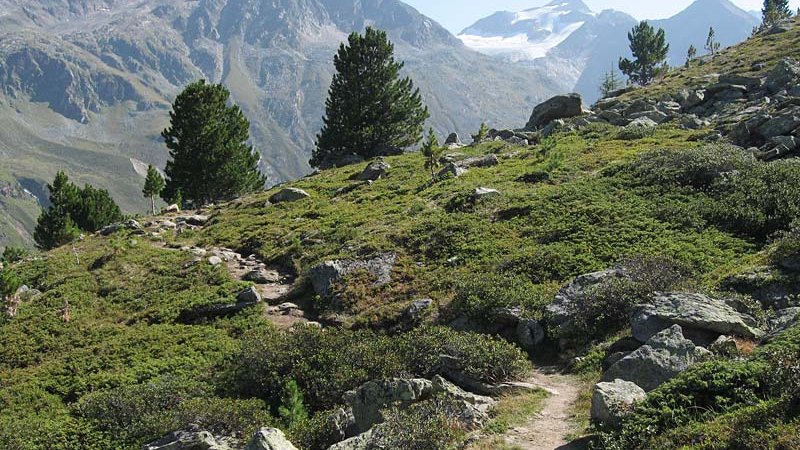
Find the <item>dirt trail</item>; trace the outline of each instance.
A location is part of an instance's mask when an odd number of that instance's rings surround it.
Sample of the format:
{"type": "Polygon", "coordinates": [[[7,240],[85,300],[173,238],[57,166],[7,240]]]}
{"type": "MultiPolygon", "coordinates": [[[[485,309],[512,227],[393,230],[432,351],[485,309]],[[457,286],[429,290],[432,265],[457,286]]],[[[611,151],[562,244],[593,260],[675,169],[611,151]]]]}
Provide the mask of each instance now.
{"type": "Polygon", "coordinates": [[[566,436],[575,430],[571,415],[572,407],[578,399],[580,388],[580,383],[572,377],[559,374],[555,368],[545,367],[538,369],[532,377],[527,381],[544,389],[550,393],[540,413],[530,418],[528,423],[509,431],[504,437],[507,443],[525,450],[568,450],[580,447],[574,447],[566,440],[566,436]]]}

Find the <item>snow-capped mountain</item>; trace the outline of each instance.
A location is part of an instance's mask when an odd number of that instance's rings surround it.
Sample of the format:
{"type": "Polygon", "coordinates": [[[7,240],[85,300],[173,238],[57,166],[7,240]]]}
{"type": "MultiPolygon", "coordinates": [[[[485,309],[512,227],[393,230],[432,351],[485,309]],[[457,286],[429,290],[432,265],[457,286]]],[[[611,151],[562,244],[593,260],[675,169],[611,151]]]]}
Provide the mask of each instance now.
{"type": "MultiPolygon", "coordinates": [[[[638,22],[631,15],[609,9],[599,13],[594,12],[581,0],[554,0],[546,5],[517,12],[502,11],[480,20],[457,36],[465,45],[479,52],[513,62],[543,69],[559,82],[563,91],[577,91],[591,102],[599,96],[598,87],[603,74],[616,68],[619,57],[630,57],[627,33],[638,22]]],[[[654,26],[664,28],[671,46],[668,63],[675,65],[683,63],[689,45],[693,45],[702,53],[709,27],[714,26],[718,42],[723,46],[729,46],[747,38],[758,21],[753,15],[739,8],[728,0],[697,0],[682,12],[668,19],[651,21],[654,26]]]]}
{"type": "Polygon", "coordinates": [[[501,11],[477,22],[457,36],[469,47],[486,54],[503,56],[514,61],[529,61],[544,57],[554,48],[563,42],[586,23],[597,16],[580,0],[555,0],[547,5],[518,12],[501,11]]]}

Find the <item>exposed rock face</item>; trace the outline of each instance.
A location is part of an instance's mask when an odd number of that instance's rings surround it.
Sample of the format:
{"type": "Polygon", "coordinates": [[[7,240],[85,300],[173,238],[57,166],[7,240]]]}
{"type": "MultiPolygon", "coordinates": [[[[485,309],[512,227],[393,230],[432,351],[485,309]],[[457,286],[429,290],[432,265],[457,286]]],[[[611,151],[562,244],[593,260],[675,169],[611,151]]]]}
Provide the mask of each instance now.
{"type": "Polygon", "coordinates": [[[377,380],[368,382],[357,389],[346,394],[346,401],[351,406],[357,429],[362,433],[367,431],[374,425],[384,420],[381,410],[398,403],[406,405],[429,398],[433,391],[433,385],[431,381],[426,379],[400,379],[377,380]]]}
{"type": "Polygon", "coordinates": [[[293,188],[283,188],[278,192],[272,195],[269,199],[270,203],[274,203],[274,204],[286,202],[293,202],[301,200],[310,196],[307,192],[301,189],[293,188]]]}
{"type": "Polygon", "coordinates": [[[194,430],[190,429],[172,432],[160,439],[144,446],[142,450],[234,450],[224,443],[220,443],[210,432],[201,430],[194,430]]]}
{"type": "Polygon", "coordinates": [[[526,126],[526,129],[533,130],[537,130],[544,127],[554,120],[575,117],[584,113],[581,97],[579,94],[573,93],[572,94],[556,96],[535,107],[531,116],[526,126]]]}
{"type": "Polygon", "coordinates": [[[413,302],[408,306],[404,312],[406,318],[412,321],[417,321],[432,307],[434,303],[432,299],[421,299],[413,302]]]}
{"type": "Polygon", "coordinates": [[[641,347],[612,366],[603,376],[602,380],[608,382],[618,379],[632,382],[648,392],[695,364],[710,356],[711,352],[696,345],[684,337],[680,325],[675,325],[653,336],[641,347]]]}
{"type": "Polygon", "coordinates": [[[550,322],[557,327],[557,331],[558,337],[563,337],[567,335],[571,332],[573,325],[574,304],[584,299],[595,289],[603,284],[615,279],[621,279],[626,277],[625,271],[619,269],[610,269],[602,271],[586,274],[577,277],[561,289],[557,294],[552,304],[547,307],[550,322]]]}
{"type": "Polygon", "coordinates": [[[758,329],[753,318],[737,311],[723,301],[711,298],[701,294],[689,293],[657,293],[650,303],[635,306],[631,318],[633,336],[641,342],[645,342],[657,333],[675,324],[690,329],[710,332],[719,335],[733,335],[750,338],[756,338],[763,335],[763,331],[758,329]]]}
{"type": "Polygon", "coordinates": [[[537,321],[533,319],[521,319],[518,323],[516,329],[516,341],[523,350],[533,353],[546,339],[546,335],[544,327],[537,321]]]}
{"type": "Polygon", "coordinates": [[[792,85],[796,85],[800,79],[800,63],[796,60],[792,58],[785,58],[779,62],[777,66],[773,70],[769,72],[765,83],[770,92],[775,93],[788,89],[792,85]]]}
{"type": "Polygon", "coordinates": [[[395,253],[383,253],[375,256],[369,259],[351,260],[343,260],[327,261],[311,269],[309,275],[314,289],[317,294],[323,297],[329,297],[334,284],[341,281],[350,273],[359,270],[365,270],[376,278],[375,284],[379,286],[387,284],[391,281],[391,273],[394,267],[397,257],[395,253]]]}
{"type": "Polygon", "coordinates": [[[777,311],[769,322],[769,334],[765,337],[765,341],[770,340],[777,336],[781,333],[797,325],[800,320],[800,307],[792,307],[777,311]]]}
{"type": "Polygon", "coordinates": [[[371,442],[373,438],[373,431],[371,428],[370,430],[341,442],[335,444],[328,448],[328,450],[369,450],[371,442]]]}
{"type": "Polygon", "coordinates": [[[367,166],[360,174],[356,176],[356,179],[360,181],[375,181],[383,177],[385,177],[391,167],[388,163],[386,163],[383,159],[379,158],[367,165],[367,166]]]}
{"type": "Polygon", "coordinates": [[[255,435],[247,445],[244,450],[298,450],[291,442],[290,443],[282,431],[274,428],[261,428],[255,435]]]}
{"type": "Polygon", "coordinates": [[[449,134],[445,141],[444,145],[447,146],[453,145],[457,146],[462,145],[462,143],[458,134],[456,133],[452,133],[450,134],[449,134]]]}
{"type": "Polygon", "coordinates": [[[631,412],[635,404],[644,400],[647,394],[643,389],[634,383],[617,379],[612,382],[604,382],[598,383],[595,387],[592,398],[591,413],[591,419],[603,425],[615,427],[620,425],[622,418],[631,412]]]}
{"type": "Polygon", "coordinates": [[[472,198],[473,200],[477,200],[490,197],[499,196],[501,192],[496,189],[484,187],[478,187],[473,191],[472,198]]]}

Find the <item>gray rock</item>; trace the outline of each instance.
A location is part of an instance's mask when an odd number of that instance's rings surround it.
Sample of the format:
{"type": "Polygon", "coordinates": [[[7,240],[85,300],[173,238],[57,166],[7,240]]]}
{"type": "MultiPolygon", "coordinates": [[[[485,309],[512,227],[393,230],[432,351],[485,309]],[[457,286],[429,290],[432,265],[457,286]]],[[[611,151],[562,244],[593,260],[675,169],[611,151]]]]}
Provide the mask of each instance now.
{"type": "Polygon", "coordinates": [[[257,284],[265,284],[278,283],[282,280],[280,274],[274,271],[269,270],[262,268],[258,268],[250,271],[244,275],[242,279],[245,281],[249,281],[253,282],[257,284]]]}
{"type": "Polygon", "coordinates": [[[800,126],[800,108],[795,107],[783,111],[778,115],[766,121],[758,127],[758,131],[763,137],[768,139],[774,137],[782,135],[789,135],[800,126]]]}
{"type": "Polygon", "coordinates": [[[444,145],[462,145],[462,143],[458,134],[456,133],[451,133],[446,139],[444,145]]]}
{"type": "Polygon", "coordinates": [[[111,224],[102,228],[98,233],[103,236],[108,236],[123,230],[130,230],[134,231],[138,230],[142,230],[142,226],[135,220],[131,219],[124,222],[111,224]]]}
{"type": "Polygon", "coordinates": [[[639,386],[647,392],[651,391],[693,365],[709,357],[712,353],[683,337],[682,328],[678,325],[673,325],[672,327],[662,331],[654,336],[641,347],[615,364],[603,375],[602,380],[608,382],[618,379],[632,382],[639,386]]]}
{"type": "Polygon", "coordinates": [[[328,442],[340,442],[345,440],[358,434],[352,410],[348,409],[340,408],[327,417],[326,423],[329,438],[328,442]]]}
{"type": "Polygon", "coordinates": [[[768,75],[765,83],[770,92],[776,93],[789,88],[800,80],[800,63],[792,58],[783,58],[768,75]]]}
{"type": "Polygon", "coordinates": [[[601,382],[596,385],[592,396],[591,415],[592,420],[606,426],[616,427],[620,425],[623,417],[629,414],[633,409],[635,405],[645,399],[647,395],[643,389],[634,383],[617,379],[612,382],[601,382]]]}
{"type": "Polygon", "coordinates": [[[396,262],[397,257],[395,253],[383,253],[375,256],[369,259],[351,260],[343,260],[327,261],[311,269],[309,275],[314,289],[317,294],[323,297],[329,297],[334,284],[341,281],[350,273],[357,270],[365,270],[376,278],[375,286],[388,284],[391,280],[391,273],[396,262]]]}
{"type": "Polygon", "coordinates": [[[143,450],[233,450],[224,443],[219,443],[209,431],[189,429],[171,432],[160,439],[149,444],[143,445],[143,450]]]}
{"type": "Polygon", "coordinates": [[[373,439],[373,430],[368,430],[368,431],[333,445],[328,448],[328,450],[370,450],[370,445],[373,439]]]}
{"type": "Polygon", "coordinates": [[[262,298],[258,291],[253,287],[249,287],[238,294],[236,299],[238,303],[258,303],[262,301],[262,298]]]}
{"type": "Polygon", "coordinates": [[[217,266],[223,263],[222,259],[218,256],[215,255],[208,258],[208,262],[213,266],[217,266]]]}
{"type": "Polygon", "coordinates": [[[757,76],[748,76],[733,74],[724,74],[719,77],[719,82],[725,84],[746,86],[749,89],[761,87],[764,84],[765,80],[764,78],[757,76]]]}
{"type": "Polygon", "coordinates": [[[584,113],[584,110],[580,94],[572,93],[574,94],[562,95],[556,96],[535,107],[525,129],[533,130],[537,130],[544,127],[554,120],[575,117],[584,113]]]}
{"type": "Polygon", "coordinates": [[[291,442],[290,443],[282,431],[274,428],[261,428],[253,437],[244,450],[298,450],[291,442]]]}
{"type": "Polygon", "coordinates": [[[485,156],[469,158],[455,163],[458,166],[465,169],[474,168],[482,168],[495,166],[499,164],[499,160],[495,154],[490,154],[485,156]]]}
{"type": "Polygon", "coordinates": [[[705,90],[695,90],[691,91],[682,104],[682,107],[686,110],[694,108],[704,103],[706,99],[706,94],[705,90]]]}
{"type": "Polygon", "coordinates": [[[433,299],[421,299],[413,302],[407,307],[404,313],[405,317],[412,321],[416,321],[420,319],[424,313],[430,309],[433,304],[433,299]]]}
{"type": "Polygon", "coordinates": [[[205,215],[195,214],[197,215],[192,215],[183,217],[179,217],[175,220],[184,222],[190,225],[197,226],[203,226],[209,221],[209,217],[205,215]]]}
{"type": "Polygon", "coordinates": [[[278,192],[274,194],[269,198],[269,202],[274,204],[286,202],[293,202],[301,200],[310,196],[307,192],[301,189],[294,188],[288,187],[290,188],[283,188],[278,192]]]}
{"type": "Polygon", "coordinates": [[[733,337],[721,335],[708,347],[710,351],[716,354],[726,356],[736,355],[739,353],[738,346],[735,339],[733,337]]]}
{"type": "Polygon", "coordinates": [[[631,322],[633,335],[638,341],[645,342],[657,333],[675,324],[691,329],[710,332],[720,335],[732,335],[750,338],[757,338],[763,335],[763,331],[758,329],[753,318],[739,312],[724,302],[701,294],[691,293],[656,293],[650,303],[637,305],[632,309],[631,322]]]}
{"type": "Polygon", "coordinates": [[[550,323],[556,326],[558,337],[562,337],[572,331],[575,310],[574,305],[578,302],[584,299],[595,289],[603,284],[615,279],[628,278],[622,269],[610,269],[602,271],[583,275],[577,277],[559,290],[553,301],[547,308],[550,323]]]}
{"type": "Polygon", "coordinates": [[[478,187],[473,191],[472,198],[474,201],[486,198],[498,196],[501,194],[497,189],[482,187],[478,187]]]}
{"type": "Polygon", "coordinates": [[[522,349],[531,353],[535,351],[545,340],[545,331],[543,326],[537,321],[533,319],[521,319],[517,325],[516,332],[516,340],[522,349]]]}
{"type": "Polygon", "coordinates": [[[634,128],[652,128],[657,127],[658,123],[649,117],[645,116],[637,118],[629,123],[630,124],[625,127],[629,129],[634,128]]]}
{"type": "Polygon", "coordinates": [[[457,178],[467,172],[468,170],[456,164],[451,162],[446,164],[445,166],[436,176],[440,178],[450,176],[457,178]]]}
{"type": "Polygon", "coordinates": [[[541,133],[542,137],[548,137],[557,131],[561,130],[561,129],[565,128],[565,121],[561,119],[557,119],[552,121],[548,124],[542,128],[541,133]]]}
{"type": "Polygon", "coordinates": [[[772,339],[781,333],[797,325],[800,320],[800,307],[793,307],[787,308],[775,312],[774,316],[769,321],[769,326],[770,332],[765,340],[770,340],[772,339]]]}
{"type": "Polygon", "coordinates": [[[426,379],[407,379],[394,378],[390,379],[369,381],[355,390],[346,393],[345,399],[352,409],[357,431],[364,433],[374,425],[383,422],[384,418],[381,411],[396,404],[405,405],[424,400],[431,397],[433,390],[433,385],[431,381],[426,379]]]}
{"type": "Polygon", "coordinates": [[[367,165],[367,166],[356,178],[357,180],[362,181],[375,181],[385,176],[392,167],[381,158],[379,158],[367,165]]]}

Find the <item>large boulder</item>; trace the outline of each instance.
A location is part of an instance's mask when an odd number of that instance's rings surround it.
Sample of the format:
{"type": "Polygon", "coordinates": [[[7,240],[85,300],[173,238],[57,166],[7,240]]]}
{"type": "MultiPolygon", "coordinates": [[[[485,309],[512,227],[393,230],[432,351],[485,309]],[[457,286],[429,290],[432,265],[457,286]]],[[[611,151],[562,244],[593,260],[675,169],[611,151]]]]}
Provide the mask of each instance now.
{"type": "Polygon", "coordinates": [[[525,129],[533,130],[537,130],[544,127],[554,120],[575,117],[584,113],[584,109],[580,95],[575,93],[556,96],[535,107],[525,129]]]}
{"type": "Polygon", "coordinates": [[[328,448],[328,450],[369,450],[373,440],[373,430],[371,429],[363,433],[333,445],[328,448]]]}
{"type": "Polygon", "coordinates": [[[253,437],[244,450],[298,450],[286,437],[282,431],[274,428],[261,428],[253,437]]]}
{"type": "Polygon", "coordinates": [[[521,319],[518,323],[516,329],[516,341],[522,349],[532,354],[546,339],[546,335],[544,327],[537,321],[533,319],[521,319]]]}
{"type": "Polygon", "coordinates": [[[609,368],[602,377],[602,381],[609,382],[619,379],[632,382],[639,386],[647,392],[651,391],[693,365],[709,357],[712,353],[704,348],[697,346],[691,341],[685,338],[680,325],[675,325],[653,336],[641,347],[609,368]]]}
{"type": "Polygon", "coordinates": [[[176,431],[169,433],[160,439],[149,444],[143,445],[143,450],[233,450],[224,442],[219,442],[210,432],[190,427],[190,429],[176,431]]]}
{"type": "Polygon", "coordinates": [[[702,294],[692,293],[656,293],[650,303],[637,305],[632,309],[631,322],[633,336],[641,342],[646,342],[653,336],[663,330],[675,324],[679,325],[692,331],[698,331],[718,335],[731,335],[749,338],[757,338],[763,335],[763,331],[758,328],[754,318],[739,312],[721,300],[714,299],[702,294]]]}
{"type": "Polygon", "coordinates": [[[391,274],[396,262],[397,257],[395,253],[382,253],[368,259],[348,260],[337,260],[327,261],[311,269],[309,275],[315,292],[322,297],[330,297],[333,286],[337,283],[343,281],[346,276],[354,271],[363,270],[369,272],[372,276],[376,278],[375,285],[378,286],[388,284],[391,280],[391,274]]]}
{"type": "Polygon", "coordinates": [[[643,401],[646,397],[646,392],[640,387],[634,383],[617,379],[612,382],[601,382],[596,385],[592,395],[591,414],[591,419],[603,425],[615,427],[620,425],[623,417],[631,412],[636,403],[643,401]]]}
{"type": "Polygon", "coordinates": [[[301,189],[288,187],[290,188],[284,188],[274,194],[269,198],[269,202],[275,204],[280,203],[293,202],[301,200],[310,196],[307,192],[301,189]]]}
{"type": "Polygon", "coordinates": [[[627,276],[623,269],[609,269],[602,271],[580,275],[559,290],[554,300],[547,308],[550,323],[555,325],[558,337],[565,337],[573,330],[574,318],[576,311],[575,304],[583,301],[598,287],[613,280],[626,278],[627,276]]]}
{"type": "Polygon", "coordinates": [[[355,177],[356,180],[363,181],[375,181],[385,176],[392,167],[380,157],[374,161],[370,162],[362,172],[355,177]]]}
{"type": "Polygon", "coordinates": [[[430,398],[433,391],[433,383],[426,379],[407,379],[394,378],[390,379],[369,381],[355,390],[346,393],[345,399],[352,409],[357,430],[362,433],[370,429],[373,425],[383,422],[384,418],[381,411],[396,404],[407,405],[430,398]]]}
{"type": "Polygon", "coordinates": [[[765,337],[765,341],[769,341],[790,328],[792,328],[800,322],[800,307],[792,307],[790,308],[786,308],[775,312],[773,316],[769,321],[769,334],[765,337]]]}
{"type": "Polygon", "coordinates": [[[800,63],[796,60],[792,58],[783,58],[768,75],[765,83],[770,92],[775,93],[779,92],[783,90],[787,90],[794,85],[800,80],[800,63]]]}
{"type": "Polygon", "coordinates": [[[800,126],[800,107],[795,107],[784,110],[779,114],[760,125],[758,131],[760,135],[767,139],[790,134],[800,126]]]}
{"type": "Polygon", "coordinates": [[[488,412],[490,408],[496,402],[490,397],[478,395],[466,391],[451,383],[440,376],[436,376],[432,379],[434,395],[441,395],[449,399],[444,404],[447,409],[446,413],[448,417],[457,422],[462,429],[469,430],[479,430],[488,419],[488,412]]]}

